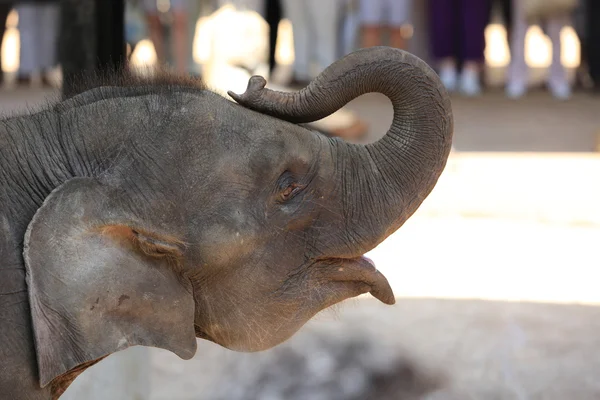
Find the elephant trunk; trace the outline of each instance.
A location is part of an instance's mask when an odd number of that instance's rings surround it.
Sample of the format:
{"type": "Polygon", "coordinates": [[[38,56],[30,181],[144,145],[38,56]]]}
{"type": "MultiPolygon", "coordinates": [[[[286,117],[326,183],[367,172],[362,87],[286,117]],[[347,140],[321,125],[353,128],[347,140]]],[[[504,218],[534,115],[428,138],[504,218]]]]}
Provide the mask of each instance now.
{"type": "Polygon", "coordinates": [[[424,62],[408,52],[387,47],[376,47],[360,50],[350,54],[331,65],[304,89],[295,93],[283,93],[264,88],[265,79],[255,76],[250,79],[247,91],[241,95],[229,93],[236,101],[245,107],[295,123],[307,123],[323,118],[333,113],[358,96],[371,92],[382,93],[390,99],[394,110],[393,121],[387,133],[377,142],[366,145],[351,144],[337,139],[332,140],[335,168],[339,185],[335,191],[342,216],[334,229],[338,230],[337,237],[343,238],[343,247],[334,244],[343,257],[352,257],[370,250],[401,226],[417,209],[434,187],[446,164],[450,151],[453,132],[453,120],[450,99],[437,74],[424,62]]]}

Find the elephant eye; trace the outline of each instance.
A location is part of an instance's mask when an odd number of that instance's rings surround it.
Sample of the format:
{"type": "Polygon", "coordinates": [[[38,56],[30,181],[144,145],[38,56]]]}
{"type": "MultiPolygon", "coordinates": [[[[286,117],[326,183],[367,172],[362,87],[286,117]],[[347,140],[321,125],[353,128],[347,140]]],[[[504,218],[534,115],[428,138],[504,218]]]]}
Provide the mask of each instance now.
{"type": "Polygon", "coordinates": [[[293,183],[288,186],[282,191],[279,193],[280,201],[284,202],[289,200],[292,198],[305,187],[305,185],[301,185],[297,183],[293,183]]]}

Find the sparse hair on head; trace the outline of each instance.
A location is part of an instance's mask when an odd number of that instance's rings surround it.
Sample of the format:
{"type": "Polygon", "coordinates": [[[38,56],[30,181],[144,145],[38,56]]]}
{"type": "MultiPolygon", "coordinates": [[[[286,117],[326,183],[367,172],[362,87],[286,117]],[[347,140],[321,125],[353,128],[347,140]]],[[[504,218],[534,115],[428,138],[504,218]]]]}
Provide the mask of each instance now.
{"type": "Polygon", "coordinates": [[[202,78],[186,74],[177,74],[165,68],[157,68],[150,74],[141,74],[126,68],[124,69],[111,69],[83,71],[71,77],[68,85],[64,85],[62,93],[47,96],[45,102],[35,105],[26,107],[18,111],[6,112],[0,115],[0,120],[4,120],[50,109],[63,110],[111,98],[127,96],[134,96],[155,93],[171,93],[175,91],[195,92],[200,91],[209,91],[202,78]]]}
{"type": "Polygon", "coordinates": [[[171,89],[176,87],[197,90],[206,90],[207,88],[202,79],[188,74],[178,74],[164,67],[154,69],[151,74],[142,74],[135,70],[131,70],[127,68],[119,69],[109,69],[86,71],[80,73],[72,77],[68,90],[63,94],[64,100],[69,99],[87,91],[98,88],[103,87],[138,88],[151,88],[154,90],[162,88],[171,89]]]}
{"type": "Polygon", "coordinates": [[[62,98],[56,105],[59,110],[65,110],[103,100],[120,97],[142,96],[148,94],[170,94],[176,92],[192,92],[209,91],[201,78],[186,74],[177,74],[165,68],[158,68],[150,74],[140,74],[128,69],[114,69],[86,71],[71,77],[68,85],[63,92],[62,98]]]}

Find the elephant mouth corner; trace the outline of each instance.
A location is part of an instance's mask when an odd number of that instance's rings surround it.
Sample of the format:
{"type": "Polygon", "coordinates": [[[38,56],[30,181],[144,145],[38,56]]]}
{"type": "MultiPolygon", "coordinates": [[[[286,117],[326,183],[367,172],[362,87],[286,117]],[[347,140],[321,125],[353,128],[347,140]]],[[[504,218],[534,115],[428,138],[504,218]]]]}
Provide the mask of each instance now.
{"type": "Polygon", "coordinates": [[[335,258],[321,259],[315,263],[316,269],[323,278],[332,284],[345,287],[350,291],[358,292],[355,296],[360,294],[369,293],[384,304],[391,305],[395,304],[395,296],[391,287],[387,279],[376,267],[372,260],[364,256],[352,258],[335,258]]]}
{"type": "Polygon", "coordinates": [[[201,339],[210,341],[214,341],[201,327],[195,324],[194,323],[195,334],[198,339],[201,339]]]}

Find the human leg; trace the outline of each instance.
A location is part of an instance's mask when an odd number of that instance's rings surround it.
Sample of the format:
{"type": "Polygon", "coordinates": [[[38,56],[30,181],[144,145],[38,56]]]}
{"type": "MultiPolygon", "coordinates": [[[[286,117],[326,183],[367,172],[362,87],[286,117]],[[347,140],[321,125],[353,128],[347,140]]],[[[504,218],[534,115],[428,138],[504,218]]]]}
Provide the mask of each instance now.
{"type": "Polygon", "coordinates": [[[188,10],[187,3],[188,0],[178,0],[176,1],[172,0],[171,3],[173,18],[173,44],[175,63],[175,69],[178,74],[187,74],[188,43],[188,19],[187,14],[188,10]]]}
{"type": "Polygon", "coordinates": [[[387,0],[387,4],[389,15],[388,25],[390,29],[390,46],[401,49],[407,49],[407,44],[402,31],[402,26],[410,21],[410,17],[412,10],[412,4],[413,0],[387,0]]]}
{"type": "Polygon", "coordinates": [[[294,79],[297,83],[302,84],[307,83],[310,79],[310,55],[309,46],[313,45],[310,41],[309,31],[310,27],[305,5],[296,0],[284,0],[285,14],[292,24],[294,48],[294,63],[293,67],[294,75],[294,79]]]}
{"type": "Polygon", "coordinates": [[[361,24],[361,17],[359,4],[351,0],[342,0],[342,9],[340,17],[341,21],[340,26],[340,39],[338,47],[338,58],[346,55],[355,50],[357,43],[357,38],[359,35],[361,24]]]}
{"type": "Polygon", "coordinates": [[[430,0],[429,6],[430,14],[430,35],[432,55],[438,64],[440,77],[445,87],[450,91],[455,91],[457,82],[457,62],[455,44],[455,34],[458,28],[456,17],[456,8],[457,2],[453,0],[430,0]]]}
{"type": "Polygon", "coordinates": [[[20,48],[20,61],[18,73],[18,82],[22,84],[29,84],[32,74],[38,69],[37,32],[36,18],[38,5],[29,3],[24,3],[16,6],[19,18],[20,48]]]}
{"type": "Polygon", "coordinates": [[[479,64],[484,63],[485,37],[485,30],[487,23],[487,18],[488,6],[486,0],[460,0],[459,10],[461,14],[460,23],[460,36],[462,59],[467,62],[471,62],[479,64]]]}
{"type": "MultiPolygon", "coordinates": [[[[305,6],[309,16],[309,21],[311,29],[309,31],[311,44],[309,48],[313,57],[309,57],[316,62],[317,69],[316,74],[321,72],[336,61],[336,54],[338,35],[337,23],[339,19],[340,7],[339,0],[331,0],[327,1],[319,0],[305,0],[305,6]]],[[[315,77],[315,73],[311,73],[311,78],[315,77]]]]}
{"type": "Polygon", "coordinates": [[[381,45],[382,30],[383,8],[384,4],[383,0],[360,0],[359,9],[361,21],[362,47],[372,47],[381,45]]]}
{"type": "Polygon", "coordinates": [[[158,63],[162,66],[166,63],[166,53],[164,39],[164,30],[161,22],[159,16],[156,4],[156,0],[144,0],[144,5],[150,38],[153,44],[156,54],[158,63]]]}
{"type": "Polygon", "coordinates": [[[461,57],[464,63],[460,79],[460,88],[463,93],[470,96],[478,95],[481,91],[480,74],[485,61],[484,57],[485,43],[485,28],[487,23],[488,5],[485,0],[461,0],[459,7],[461,17],[459,26],[460,26],[461,57]]]}
{"type": "Polygon", "coordinates": [[[187,21],[187,41],[186,39],[187,47],[186,53],[187,61],[187,72],[193,75],[200,75],[200,66],[196,62],[194,58],[194,45],[197,21],[201,17],[202,11],[202,1],[191,1],[188,3],[187,21]]]}
{"type": "Polygon", "coordinates": [[[547,21],[547,33],[551,41],[553,50],[552,59],[552,63],[550,67],[550,73],[548,83],[549,88],[554,97],[558,99],[565,100],[569,98],[571,94],[571,90],[570,85],[567,79],[566,71],[562,63],[561,56],[562,48],[560,35],[562,28],[567,24],[567,17],[560,17],[556,18],[553,18],[547,21]]]}
{"type": "Polygon", "coordinates": [[[48,84],[45,74],[49,70],[57,65],[57,48],[58,42],[60,10],[58,4],[49,3],[51,4],[43,4],[39,6],[38,21],[38,37],[37,39],[40,44],[39,49],[39,67],[42,74],[42,79],[44,84],[48,84]]]}
{"type": "Polygon", "coordinates": [[[512,98],[518,98],[524,95],[527,91],[528,75],[528,67],[525,58],[525,40],[529,24],[527,23],[523,9],[523,5],[521,0],[512,0],[512,10],[513,14],[512,29],[512,34],[510,38],[511,58],[511,63],[509,68],[506,91],[507,95],[512,98]]]}

